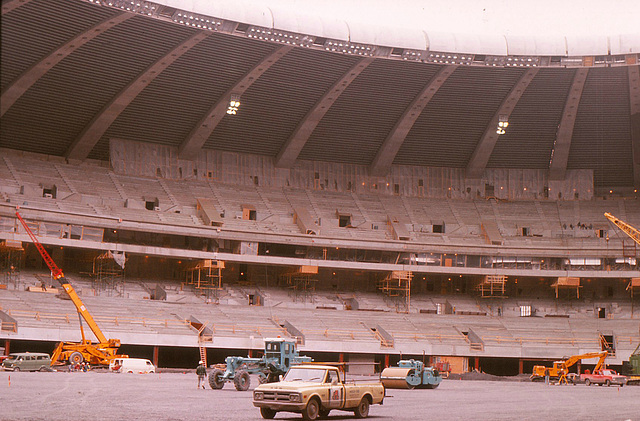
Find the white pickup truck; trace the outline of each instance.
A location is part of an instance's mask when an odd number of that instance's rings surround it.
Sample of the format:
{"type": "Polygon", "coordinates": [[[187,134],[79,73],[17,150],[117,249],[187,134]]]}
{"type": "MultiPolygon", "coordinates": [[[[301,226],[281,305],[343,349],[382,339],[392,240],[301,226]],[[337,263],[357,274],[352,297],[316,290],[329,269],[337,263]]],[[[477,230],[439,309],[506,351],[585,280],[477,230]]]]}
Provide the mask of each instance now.
{"type": "Polygon", "coordinates": [[[370,404],[383,404],[385,389],[381,382],[345,382],[337,367],[326,365],[308,365],[292,366],[281,382],[273,383],[266,383],[259,386],[253,392],[253,405],[259,407],[262,417],[266,419],[273,419],[278,412],[288,412],[299,413],[307,420],[315,420],[321,417],[326,417],[331,410],[353,411],[357,418],[364,418],[368,416],[370,404]]]}

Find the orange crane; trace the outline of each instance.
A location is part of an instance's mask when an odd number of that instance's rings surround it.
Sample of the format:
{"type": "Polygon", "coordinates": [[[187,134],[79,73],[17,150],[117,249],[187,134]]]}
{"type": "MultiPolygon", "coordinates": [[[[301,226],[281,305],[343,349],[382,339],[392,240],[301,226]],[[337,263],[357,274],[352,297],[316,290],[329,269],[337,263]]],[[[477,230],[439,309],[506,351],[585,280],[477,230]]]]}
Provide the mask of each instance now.
{"type": "Polygon", "coordinates": [[[62,271],[56,264],[35,236],[25,221],[17,211],[17,217],[51,271],[53,278],[58,281],[76,307],[79,317],[82,342],[60,342],[55,349],[51,359],[51,365],[67,362],[74,364],[86,361],[93,365],[108,365],[114,358],[126,358],[128,355],[118,355],[117,351],[120,345],[120,339],[107,339],[74,289],[66,279],[62,271]],[[95,343],[85,337],[82,320],[85,321],[99,342],[95,343]]]}
{"type": "Polygon", "coordinates": [[[627,223],[617,218],[611,214],[607,212],[608,213],[604,213],[604,216],[619,228],[632,239],[634,240],[636,244],[640,245],[640,230],[639,230],[627,223]]]}

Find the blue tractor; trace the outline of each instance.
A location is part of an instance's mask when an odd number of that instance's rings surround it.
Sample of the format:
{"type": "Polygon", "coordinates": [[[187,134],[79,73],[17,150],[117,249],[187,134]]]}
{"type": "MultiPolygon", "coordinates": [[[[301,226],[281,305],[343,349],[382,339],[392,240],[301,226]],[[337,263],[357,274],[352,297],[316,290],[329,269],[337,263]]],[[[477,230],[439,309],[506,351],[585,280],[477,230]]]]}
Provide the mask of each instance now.
{"type": "Polygon", "coordinates": [[[274,339],[266,339],[264,355],[260,358],[256,358],[232,356],[226,357],[224,366],[222,365],[216,366],[209,374],[208,378],[211,389],[222,389],[225,383],[233,381],[236,389],[240,391],[248,390],[250,383],[250,374],[257,374],[259,379],[260,383],[279,381],[281,375],[285,374],[292,365],[312,361],[311,357],[304,356],[300,356],[296,347],[296,342],[278,338],[274,339]]]}

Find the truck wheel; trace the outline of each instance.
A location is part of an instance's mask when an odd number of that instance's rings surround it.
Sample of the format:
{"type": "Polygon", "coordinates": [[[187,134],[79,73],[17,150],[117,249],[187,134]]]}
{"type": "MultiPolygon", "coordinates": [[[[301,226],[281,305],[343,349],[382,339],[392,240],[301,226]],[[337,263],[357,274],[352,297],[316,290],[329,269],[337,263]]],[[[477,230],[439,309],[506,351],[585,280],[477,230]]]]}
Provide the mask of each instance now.
{"type": "Polygon", "coordinates": [[[358,418],[366,418],[368,415],[369,411],[370,403],[367,397],[366,396],[362,398],[362,399],[354,411],[355,417],[358,418]]]}
{"type": "Polygon", "coordinates": [[[68,359],[69,363],[72,364],[78,364],[82,363],[84,359],[81,353],[77,351],[71,353],[68,359]]]}
{"type": "Polygon", "coordinates": [[[320,406],[318,400],[315,398],[311,398],[313,399],[310,399],[305,409],[303,410],[302,415],[305,420],[314,420],[318,419],[320,410],[320,406]]]}
{"type": "Polygon", "coordinates": [[[275,416],[277,412],[276,411],[269,408],[263,407],[261,407],[260,410],[261,416],[265,419],[273,419],[275,416]]]}
{"type": "Polygon", "coordinates": [[[210,387],[213,389],[222,389],[224,385],[224,381],[222,378],[223,374],[222,370],[218,369],[214,369],[209,375],[208,379],[210,387]]]}
{"type": "Polygon", "coordinates": [[[588,386],[592,385],[591,384],[590,378],[589,380],[588,377],[585,381],[585,385],[588,386]]]}
{"type": "Polygon", "coordinates": [[[610,387],[611,385],[611,383],[609,379],[608,378],[605,382],[605,386],[610,387]]]}
{"type": "Polygon", "coordinates": [[[21,371],[20,368],[21,367],[14,367],[13,370],[15,372],[19,372],[21,371]]]}
{"type": "Polygon", "coordinates": [[[249,389],[250,383],[250,377],[249,375],[246,371],[242,370],[237,372],[234,378],[234,382],[235,388],[239,391],[245,391],[249,389]]]}

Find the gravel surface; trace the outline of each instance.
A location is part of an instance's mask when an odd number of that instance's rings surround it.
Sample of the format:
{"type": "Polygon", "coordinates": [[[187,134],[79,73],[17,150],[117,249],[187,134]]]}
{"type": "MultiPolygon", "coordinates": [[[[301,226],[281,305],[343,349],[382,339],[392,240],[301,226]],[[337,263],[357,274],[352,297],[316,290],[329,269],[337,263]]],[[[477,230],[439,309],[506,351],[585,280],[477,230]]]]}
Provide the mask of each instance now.
{"type": "MultiPolygon", "coordinates": [[[[77,373],[55,372],[18,373],[0,372],[0,420],[261,420],[258,409],[252,406],[251,391],[237,392],[229,382],[222,390],[197,389],[197,378],[193,371],[173,372],[141,375],[100,372],[77,373]]],[[[470,381],[446,379],[436,390],[388,390],[384,406],[371,406],[370,419],[375,420],[570,420],[640,420],[640,387],[550,386],[540,383],[482,380],[470,381]]],[[[328,419],[336,420],[353,419],[353,413],[333,411],[328,419]]],[[[275,420],[301,420],[298,414],[278,413],[275,420]]],[[[252,376],[251,390],[257,385],[257,378],[252,376]]]]}

